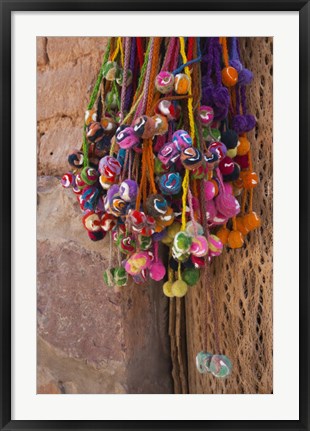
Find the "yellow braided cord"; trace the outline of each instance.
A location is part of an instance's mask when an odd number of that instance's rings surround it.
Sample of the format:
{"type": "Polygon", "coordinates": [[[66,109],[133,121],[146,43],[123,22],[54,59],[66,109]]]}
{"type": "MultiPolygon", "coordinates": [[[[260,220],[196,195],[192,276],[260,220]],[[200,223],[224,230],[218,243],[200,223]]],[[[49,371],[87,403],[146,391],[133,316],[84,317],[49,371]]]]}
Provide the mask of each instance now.
{"type": "MultiPolygon", "coordinates": [[[[183,191],[182,200],[182,224],[181,229],[185,231],[186,221],[186,200],[188,191],[189,183],[189,170],[186,170],[184,178],[182,184],[183,191]]],[[[195,127],[193,109],[193,102],[192,97],[189,97],[188,102],[188,111],[190,127],[190,134],[193,142],[194,142],[195,132],[195,127]]],[[[183,37],[179,37],[180,43],[180,53],[182,57],[183,64],[187,63],[187,57],[185,51],[185,43],[183,37]]],[[[184,70],[186,75],[190,78],[190,71],[187,65],[184,70]]],[[[189,96],[193,95],[192,94],[192,90],[190,85],[189,92],[189,96]]]]}
{"type": "Polygon", "coordinates": [[[121,37],[118,37],[117,41],[116,48],[113,53],[111,59],[111,61],[114,61],[119,53],[121,49],[122,52],[122,48],[121,37]]]}
{"type": "Polygon", "coordinates": [[[121,62],[123,68],[124,66],[124,54],[122,41],[120,36],[118,39],[118,42],[120,47],[121,57],[121,62]]]}

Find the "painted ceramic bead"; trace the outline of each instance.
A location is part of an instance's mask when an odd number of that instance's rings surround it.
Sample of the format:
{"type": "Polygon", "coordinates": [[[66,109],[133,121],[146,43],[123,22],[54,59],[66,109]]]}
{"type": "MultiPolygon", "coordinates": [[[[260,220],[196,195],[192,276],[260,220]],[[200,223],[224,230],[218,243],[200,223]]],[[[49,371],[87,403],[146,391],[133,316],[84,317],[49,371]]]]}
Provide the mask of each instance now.
{"type": "Polygon", "coordinates": [[[194,286],[199,281],[200,273],[199,269],[195,268],[186,268],[182,273],[182,278],[186,283],[186,284],[190,286],[194,286]]]}
{"type": "Polygon", "coordinates": [[[136,181],[129,179],[123,181],[120,185],[119,190],[119,194],[122,199],[127,202],[134,202],[137,196],[138,190],[138,185],[136,181]]]}
{"type": "Polygon", "coordinates": [[[236,230],[237,231],[231,231],[229,234],[227,244],[230,248],[235,249],[240,248],[242,247],[244,243],[244,239],[242,234],[241,232],[236,230]]]}
{"type": "Polygon", "coordinates": [[[203,257],[196,257],[198,256],[191,255],[190,259],[195,268],[199,269],[200,268],[204,268],[205,264],[205,258],[203,257]]]}
{"type": "Polygon", "coordinates": [[[109,134],[113,133],[116,129],[116,124],[111,117],[105,116],[103,118],[102,116],[100,123],[103,128],[104,131],[108,134],[109,134]]]}
{"type": "Polygon", "coordinates": [[[85,228],[89,231],[93,232],[100,231],[101,229],[100,219],[99,215],[94,212],[95,211],[91,211],[86,214],[83,217],[82,221],[85,228]]]}
{"type": "Polygon", "coordinates": [[[102,71],[104,77],[109,81],[114,81],[116,77],[118,70],[118,66],[116,62],[112,61],[107,61],[105,65],[103,66],[102,71]]]}
{"type": "Polygon", "coordinates": [[[182,297],[186,295],[188,288],[187,284],[182,280],[178,280],[174,282],[171,288],[171,292],[172,292],[174,296],[178,297],[182,297]]]}
{"type": "Polygon", "coordinates": [[[91,122],[87,128],[86,133],[87,140],[93,143],[96,143],[102,140],[104,136],[104,130],[102,126],[99,122],[91,122]]]}
{"type": "Polygon", "coordinates": [[[134,239],[130,236],[125,236],[127,237],[123,237],[118,245],[119,248],[122,253],[127,254],[132,254],[136,249],[136,244],[134,239]]]}
{"type": "Polygon", "coordinates": [[[147,219],[145,213],[137,210],[129,210],[129,211],[126,218],[126,223],[128,227],[128,229],[133,231],[137,233],[141,233],[147,222],[147,219]]]}
{"type": "Polygon", "coordinates": [[[198,168],[194,169],[191,172],[193,180],[194,179],[203,179],[207,177],[208,172],[208,168],[206,164],[204,166],[203,162],[198,168]]]}
{"type": "Polygon", "coordinates": [[[179,105],[168,100],[160,100],[156,108],[156,113],[158,113],[165,116],[166,117],[168,121],[177,120],[178,120],[180,116],[181,110],[179,105]]]}
{"type": "Polygon", "coordinates": [[[164,195],[175,195],[179,193],[181,189],[182,184],[182,180],[180,174],[178,173],[166,173],[168,174],[163,174],[160,178],[159,183],[159,187],[161,191],[164,195]]]}
{"type": "Polygon", "coordinates": [[[230,66],[228,66],[223,69],[221,73],[222,75],[222,80],[223,84],[227,87],[231,87],[236,85],[238,81],[238,73],[236,69],[230,66]]]}
{"type": "Polygon", "coordinates": [[[105,232],[104,232],[101,230],[102,231],[94,232],[87,231],[88,238],[93,241],[98,241],[102,240],[105,236],[105,232]]]}
{"type": "Polygon", "coordinates": [[[178,222],[172,222],[174,223],[170,226],[168,228],[164,237],[161,241],[165,244],[167,245],[171,245],[173,242],[175,235],[179,232],[181,228],[181,224],[178,222]]]}
{"type": "Polygon", "coordinates": [[[168,205],[166,200],[162,195],[158,194],[153,194],[147,197],[146,206],[148,214],[149,214],[154,217],[159,217],[160,215],[164,215],[167,213],[168,205]]]}
{"type": "Polygon", "coordinates": [[[173,74],[169,72],[165,71],[162,71],[156,76],[155,81],[155,86],[158,91],[162,94],[166,94],[170,93],[173,89],[174,87],[174,83],[175,79],[173,74]]]}
{"type": "Polygon", "coordinates": [[[238,179],[240,175],[240,166],[236,163],[234,161],[234,170],[231,174],[227,175],[223,175],[223,179],[225,182],[229,182],[234,181],[238,179]]]}
{"type": "Polygon", "coordinates": [[[202,235],[198,235],[192,239],[192,242],[190,248],[190,253],[198,257],[202,257],[208,254],[208,243],[207,239],[203,236],[202,235]]]}
{"type": "Polygon", "coordinates": [[[195,169],[202,165],[203,158],[201,153],[198,148],[192,147],[188,147],[182,151],[180,158],[182,163],[185,168],[190,170],[195,169]]]}
{"type": "Polygon", "coordinates": [[[190,254],[189,252],[185,252],[185,253],[177,251],[174,246],[173,246],[171,250],[173,258],[179,262],[184,262],[188,260],[190,256],[190,254]]]}
{"type": "Polygon", "coordinates": [[[176,75],[175,74],[174,84],[174,88],[175,92],[179,95],[184,95],[188,93],[190,89],[191,85],[191,78],[187,75],[184,73],[180,73],[176,75]]]}
{"type": "Polygon", "coordinates": [[[145,139],[153,138],[155,134],[156,129],[156,125],[154,119],[151,117],[144,115],[143,115],[139,117],[134,121],[133,126],[134,131],[140,138],[145,139]]]}
{"type": "Polygon", "coordinates": [[[203,131],[203,139],[208,143],[210,143],[214,141],[221,141],[221,134],[220,130],[215,128],[211,128],[211,130],[208,128],[203,128],[202,133],[203,131]]]}
{"type": "Polygon", "coordinates": [[[258,176],[255,172],[243,171],[240,173],[240,177],[242,178],[243,183],[243,187],[248,190],[252,189],[256,187],[259,181],[258,176]]]}
{"type": "Polygon", "coordinates": [[[102,217],[100,222],[101,226],[101,229],[106,232],[109,231],[113,230],[112,229],[116,224],[117,219],[112,215],[107,213],[104,213],[102,217]]]}
{"type": "Polygon", "coordinates": [[[79,151],[76,151],[68,156],[68,163],[72,166],[76,168],[80,168],[83,166],[84,158],[83,152],[79,151]]]}
{"type": "Polygon", "coordinates": [[[141,250],[144,251],[148,250],[152,245],[152,237],[148,236],[145,236],[140,234],[138,237],[138,242],[141,250]]]}
{"type": "Polygon", "coordinates": [[[106,177],[113,177],[118,176],[121,172],[121,166],[119,162],[114,157],[110,156],[104,156],[99,162],[98,171],[99,169],[100,174],[105,176],[106,177]]]}
{"type": "Polygon", "coordinates": [[[87,126],[92,122],[96,122],[97,120],[97,110],[93,108],[94,109],[86,110],[85,113],[85,117],[84,122],[85,120],[85,125],[87,126]]]}
{"type": "Polygon", "coordinates": [[[75,185],[75,175],[73,173],[69,172],[62,176],[61,183],[62,187],[67,188],[68,188],[75,185]]]}
{"type": "Polygon", "coordinates": [[[81,195],[84,202],[84,207],[85,209],[94,210],[98,201],[100,192],[98,188],[97,187],[88,185],[89,186],[84,187],[81,195]]]}
{"type": "Polygon", "coordinates": [[[166,296],[171,298],[175,296],[174,295],[172,292],[172,288],[173,282],[169,281],[168,281],[163,284],[163,292],[165,295],[166,296]]]}
{"type": "Polygon", "coordinates": [[[212,107],[204,105],[201,105],[199,109],[199,115],[201,122],[203,126],[210,126],[212,123],[214,119],[214,111],[212,107]]]}
{"type": "Polygon", "coordinates": [[[77,173],[75,180],[76,185],[80,190],[87,186],[87,185],[81,177],[81,174],[79,173],[77,173]]]}
{"type": "Polygon", "coordinates": [[[155,133],[153,134],[160,136],[165,135],[168,131],[168,123],[167,118],[162,115],[157,114],[152,117],[155,123],[155,133]]]}
{"type": "Polygon", "coordinates": [[[223,355],[213,355],[211,359],[209,368],[211,373],[216,377],[220,378],[224,378],[231,374],[232,369],[232,365],[231,362],[227,356],[223,355]]]}
{"type": "Polygon", "coordinates": [[[165,276],[166,272],[166,268],[165,267],[161,261],[157,261],[159,262],[154,262],[151,266],[149,270],[150,278],[153,280],[158,281],[162,280],[165,276]]]}
{"type": "Polygon", "coordinates": [[[175,215],[173,210],[170,206],[169,208],[168,206],[167,211],[165,214],[161,215],[156,219],[157,223],[159,223],[160,226],[165,227],[172,225],[174,221],[175,217],[175,215]]]}
{"type": "Polygon", "coordinates": [[[242,156],[247,155],[250,149],[250,143],[248,139],[244,136],[240,136],[239,139],[237,147],[237,154],[238,156],[242,156]]]}
{"type": "Polygon", "coordinates": [[[103,279],[105,284],[109,287],[113,287],[114,285],[114,268],[110,268],[110,269],[105,270],[103,274],[103,279]]]}
{"type": "Polygon", "coordinates": [[[158,158],[163,165],[168,166],[169,166],[176,162],[179,157],[180,157],[180,153],[176,146],[177,145],[173,142],[164,145],[161,149],[158,154],[158,158]]]}
{"type": "Polygon", "coordinates": [[[115,176],[105,177],[107,176],[101,175],[99,178],[99,182],[102,187],[104,190],[108,190],[116,181],[117,177],[115,176]]]}
{"type": "Polygon", "coordinates": [[[81,172],[81,177],[85,184],[92,185],[96,183],[99,175],[96,169],[89,167],[85,167],[81,172]]]}
{"type": "Polygon", "coordinates": [[[219,162],[226,156],[227,150],[226,146],[220,141],[214,141],[209,145],[208,149],[211,153],[215,153],[218,157],[219,162]]]}
{"type": "Polygon", "coordinates": [[[121,126],[117,128],[115,136],[116,141],[120,148],[125,149],[125,150],[136,146],[140,143],[140,139],[135,132],[132,126],[121,126]]]}
{"type": "Polygon", "coordinates": [[[144,252],[139,252],[132,254],[126,262],[125,265],[125,269],[130,275],[134,275],[138,274],[143,270],[149,268],[151,261],[149,254],[147,252],[143,251],[144,252]]]}
{"type": "Polygon", "coordinates": [[[222,253],[223,245],[219,238],[216,235],[212,234],[211,234],[208,239],[209,251],[209,255],[212,256],[218,256],[222,253]]]}
{"type": "Polygon", "coordinates": [[[188,223],[187,221],[186,227],[185,229],[188,234],[189,235],[193,237],[193,236],[198,235],[203,235],[203,228],[199,223],[191,221],[189,221],[188,223]]]}
{"type": "Polygon", "coordinates": [[[147,271],[143,270],[139,273],[131,276],[135,284],[138,285],[142,285],[146,282],[147,278],[147,271]]]}
{"type": "Polygon", "coordinates": [[[239,165],[241,169],[246,170],[244,169],[248,169],[249,165],[249,159],[247,154],[242,156],[237,155],[234,159],[235,162],[239,165]]]}
{"type": "Polygon", "coordinates": [[[117,286],[126,286],[128,282],[128,275],[126,271],[123,267],[117,267],[114,269],[113,278],[114,284],[117,286]]]}
{"type": "Polygon", "coordinates": [[[261,223],[260,217],[258,216],[256,212],[253,211],[248,214],[246,214],[243,218],[243,223],[246,229],[247,227],[248,231],[251,231],[259,227],[260,227],[261,223]]]}
{"type": "MultiPolygon", "coordinates": [[[[123,69],[119,69],[116,77],[116,81],[118,85],[123,86],[124,80],[124,73],[123,69]]],[[[132,72],[129,68],[127,71],[126,83],[126,87],[128,87],[132,82],[132,72]]]]}
{"type": "Polygon", "coordinates": [[[215,153],[217,152],[210,153],[204,156],[205,160],[207,166],[209,171],[211,171],[217,167],[219,163],[219,156],[215,153]]]}
{"type": "Polygon", "coordinates": [[[175,143],[176,147],[180,152],[185,149],[191,146],[192,146],[192,139],[186,130],[178,130],[174,132],[172,136],[172,142],[175,143]]]}
{"type": "Polygon", "coordinates": [[[237,147],[238,143],[238,135],[235,131],[231,129],[227,129],[227,130],[223,132],[221,136],[221,140],[225,145],[227,149],[233,149],[237,147]]]}
{"type": "Polygon", "coordinates": [[[183,253],[189,252],[192,243],[192,239],[189,234],[185,231],[181,231],[177,233],[174,238],[173,247],[175,248],[176,252],[183,253]]]}
{"type": "Polygon", "coordinates": [[[202,374],[209,372],[210,372],[210,365],[211,359],[213,355],[211,353],[205,352],[201,351],[203,352],[199,352],[196,357],[196,367],[198,371],[202,374]]]}
{"type": "Polygon", "coordinates": [[[220,161],[219,166],[219,168],[222,174],[224,175],[228,175],[234,172],[234,161],[230,158],[226,156],[220,161]]]}

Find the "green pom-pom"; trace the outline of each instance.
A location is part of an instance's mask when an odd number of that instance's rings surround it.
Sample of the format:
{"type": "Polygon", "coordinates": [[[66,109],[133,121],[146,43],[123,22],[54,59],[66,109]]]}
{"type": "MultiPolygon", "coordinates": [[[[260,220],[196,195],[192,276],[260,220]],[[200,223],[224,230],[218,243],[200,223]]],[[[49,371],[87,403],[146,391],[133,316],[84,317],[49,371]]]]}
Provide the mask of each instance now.
{"type": "Polygon", "coordinates": [[[128,280],[128,275],[124,268],[122,267],[118,267],[114,269],[114,282],[116,286],[124,286],[127,284],[128,280]]]}
{"type": "Polygon", "coordinates": [[[115,269],[113,268],[109,269],[108,268],[105,272],[104,270],[103,277],[104,283],[109,287],[113,287],[114,285],[114,273],[115,269]]]}
{"type": "Polygon", "coordinates": [[[195,268],[186,268],[182,273],[182,278],[189,286],[193,286],[198,282],[200,277],[200,273],[199,269],[195,268]]]}

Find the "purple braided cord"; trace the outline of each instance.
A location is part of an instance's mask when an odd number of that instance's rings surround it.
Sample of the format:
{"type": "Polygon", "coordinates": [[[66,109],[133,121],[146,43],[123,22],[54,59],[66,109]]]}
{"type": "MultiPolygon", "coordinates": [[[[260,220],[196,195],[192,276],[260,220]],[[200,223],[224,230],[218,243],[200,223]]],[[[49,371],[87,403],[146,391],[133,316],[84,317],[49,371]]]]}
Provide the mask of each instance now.
{"type": "MultiPolygon", "coordinates": [[[[129,68],[133,74],[134,67],[135,65],[136,51],[136,38],[132,38],[131,44],[130,61],[129,68]]],[[[126,93],[124,110],[127,111],[129,110],[131,103],[132,96],[133,92],[133,79],[130,85],[127,89],[126,93]]]]}
{"type": "Polygon", "coordinates": [[[123,77],[123,81],[121,93],[121,102],[120,115],[121,121],[122,121],[124,117],[124,113],[125,99],[127,87],[127,76],[129,63],[130,55],[130,48],[131,38],[126,36],[125,41],[125,55],[124,62],[123,77]]]}
{"type": "Polygon", "coordinates": [[[230,56],[231,60],[239,60],[238,50],[237,45],[237,39],[236,37],[232,37],[231,40],[231,45],[230,56]]]}
{"type": "Polygon", "coordinates": [[[222,81],[221,70],[222,72],[221,63],[221,57],[222,51],[221,46],[219,42],[219,38],[213,38],[215,39],[213,48],[214,52],[214,66],[215,70],[216,82],[217,85],[221,85],[222,81]]]}
{"type": "Polygon", "coordinates": [[[164,62],[162,66],[161,71],[168,71],[169,69],[169,64],[171,60],[171,58],[174,52],[175,47],[176,39],[175,37],[171,37],[169,42],[165,57],[164,62]]]}
{"type": "Polygon", "coordinates": [[[246,96],[246,87],[247,86],[243,85],[241,87],[241,103],[243,115],[245,115],[247,113],[246,96]]]}

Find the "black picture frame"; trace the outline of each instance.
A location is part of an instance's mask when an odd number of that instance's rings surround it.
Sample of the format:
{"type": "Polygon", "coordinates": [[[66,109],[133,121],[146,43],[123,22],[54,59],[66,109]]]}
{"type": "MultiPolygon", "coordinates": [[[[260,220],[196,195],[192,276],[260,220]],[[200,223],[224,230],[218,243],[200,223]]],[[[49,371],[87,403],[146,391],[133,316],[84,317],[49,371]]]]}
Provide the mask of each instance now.
{"type": "MultiPolygon", "coordinates": [[[[139,0],[120,0],[64,1],[58,0],[52,1],[38,0],[12,1],[0,0],[1,26],[1,142],[0,149],[1,171],[1,201],[0,205],[1,217],[1,257],[0,261],[1,287],[0,291],[1,323],[0,340],[1,356],[0,385],[0,420],[1,430],[58,430],[127,429],[167,429],[250,430],[310,430],[309,421],[309,307],[309,231],[308,227],[309,183],[310,160],[308,147],[309,143],[309,81],[310,71],[309,64],[310,58],[309,51],[310,1],[293,0],[263,0],[259,1],[245,0],[232,1],[224,0],[198,0],[189,2],[184,0],[149,1],[139,0]],[[113,421],[85,420],[81,421],[41,420],[11,420],[11,214],[11,166],[7,162],[11,158],[11,13],[15,11],[116,11],[176,11],[184,11],[299,11],[299,76],[300,80],[299,97],[299,141],[300,157],[299,161],[300,197],[299,251],[300,255],[299,269],[300,273],[299,284],[300,364],[299,393],[299,420],[293,421],[278,420],[230,421],[176,421],[113,421]]],[[[292,145],[292,158],[294,150],[292,145]]]]}

